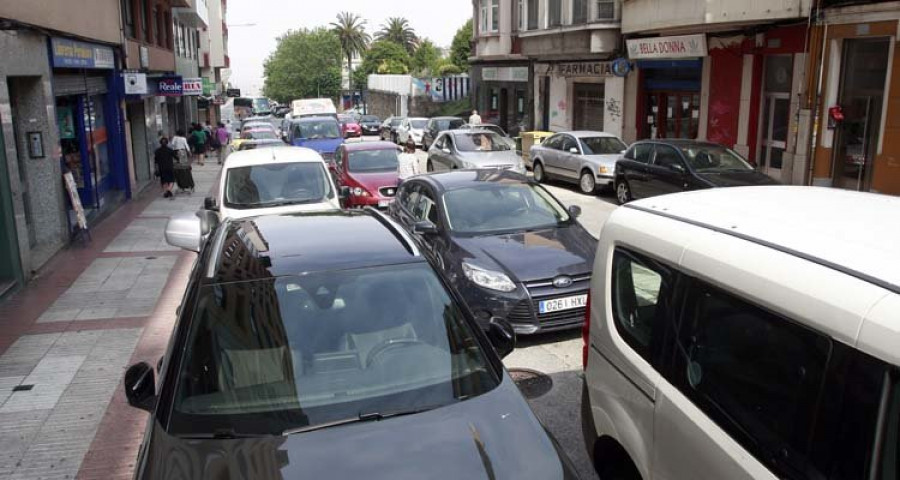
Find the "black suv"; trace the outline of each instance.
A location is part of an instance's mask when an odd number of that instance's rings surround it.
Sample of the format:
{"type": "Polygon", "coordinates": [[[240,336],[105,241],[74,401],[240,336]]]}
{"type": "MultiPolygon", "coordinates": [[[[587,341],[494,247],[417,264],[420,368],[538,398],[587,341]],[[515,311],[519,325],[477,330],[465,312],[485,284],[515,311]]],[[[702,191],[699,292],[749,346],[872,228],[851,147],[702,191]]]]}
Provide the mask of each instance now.
{"type": "Polygon", "coordinates": [[[214,230],[208,240],[201,240],[206,224],[184,216],[175,217],[167,228],[167,237],[174,245],[202,252],[193,270],[168,350],[160,363],[158,383],[148,363],[135,364],[126,372],[124,386],[129,404],[152,413],[139,455],[136,479],[199,478],[265,479],[298,478],[410,478],[425,475],[430,478],[575,478],[570,462],[543,428],[504,369],[500,358],[514,349],[515,335],[506,320],[494,319],[486,336],[417,244],[399,225],[374,210],[228,220],[214,230]]]}

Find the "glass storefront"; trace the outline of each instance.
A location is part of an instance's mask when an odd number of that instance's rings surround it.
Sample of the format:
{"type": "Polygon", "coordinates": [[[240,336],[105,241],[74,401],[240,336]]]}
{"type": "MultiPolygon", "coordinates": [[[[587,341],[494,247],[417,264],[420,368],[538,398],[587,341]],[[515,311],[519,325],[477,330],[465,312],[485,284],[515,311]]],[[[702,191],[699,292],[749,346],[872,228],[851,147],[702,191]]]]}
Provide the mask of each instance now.
{"type": "Polygon", "coordinates": [[[640,138],[661,139],[668,138],[697,139],[699,127],[702,60],[650,60],[637,62],[643,73],[643,86],[644,94],[640,138]]]}

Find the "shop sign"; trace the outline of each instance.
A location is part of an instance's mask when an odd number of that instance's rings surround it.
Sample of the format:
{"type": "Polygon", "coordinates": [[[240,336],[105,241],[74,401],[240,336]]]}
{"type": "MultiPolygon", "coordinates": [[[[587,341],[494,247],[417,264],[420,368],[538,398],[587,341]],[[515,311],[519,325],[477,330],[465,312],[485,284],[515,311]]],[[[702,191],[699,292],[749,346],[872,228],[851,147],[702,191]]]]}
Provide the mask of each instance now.
{"type": "Polygon", "coordinates": [[[182,82],[182,95],[187,96],[200,96],[203,92],[203,82],[201,78],[184,78],[182,82]]]}
{"type": "Polygon", "coordinates": [[[613,76],[614,73],[611,62],[568,62],[551,65],[547,74],[553,74],[557,76],[568,77],[606,77],[613,76]]]}
{"type": "Polygon", "coordinates": [[[239,89],[234,88],[230,88],[226,90],[226,96],[229,97],[241,97],[241,90],[239,89]]]}
{"type": "Polygon", "coordinates": [[[157,92],[159,96],[166,96],[170,97],[175,96],[182,96],[183,88],[182,77],[178,76],[168,76],[164,77],[160,77],[157,81],[157,92]]]}
{"type": "Polygon", "coordinates": [[[212,96],[215,92],[214,84],[206,77],[202,77],[202,94],[205,96],[212,96]]]}
{"type": "Polygon", "coordinates": [[[482,77],[483,81],[519,82],[528,82],[528,67],[484,67],[482,70],[482,77]]]}
{"type": "Polygon", "coordinates": [[[124,91],[126,95],[144,95],[148,93],[148,90],[146,74],[133,72],[123,73],[124,91]]]}
{"type": "Polygon", "coordinates": [[[110,69],[115,68],[115,57],[113,49],[106,46],[56,37],[51,37],[51,51],[53,68],[110,69]]]}
{"type": "Polygon", "coordinates": [[[626,41],[630,59],[664,59],[705,57],[707,53],[706,37],[702,34],[693,35],[630,39],[626,41]]]}

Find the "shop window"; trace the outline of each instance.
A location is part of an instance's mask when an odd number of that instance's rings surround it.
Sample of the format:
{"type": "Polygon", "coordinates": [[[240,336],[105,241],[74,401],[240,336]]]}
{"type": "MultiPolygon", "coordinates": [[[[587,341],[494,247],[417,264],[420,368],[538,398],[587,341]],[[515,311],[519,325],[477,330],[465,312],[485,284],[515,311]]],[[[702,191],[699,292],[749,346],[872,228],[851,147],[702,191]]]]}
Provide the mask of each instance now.
{"type": "Polygon", "coordinates": [[[539,0],[527,0],[527,30],[535,30],[539,28],[539,0]]]}
{"type": "Polygon", "coordinates": [[[548,0],[548,26],[551,27],[560,26],[562,23],[562,0],[548,0]]]}
{"type": "Polygon", "coordinates": [[[596,0],[596,20],[613,20],[616,18],[615,11],[615,0],[596,0]]]}
{"type": "Polygon", "coordinates": [[[121,12],[122,12],[124,28],[126,37],[131,38],[135,38],[135,33],[134,29],[135,25],[132,4],[132,0],[121,0],[121,12]]]}
{"type": "Polygon", "coordinates": [[[572,24],[582,24],[586,23],[588,14],[587,12],[588,0],[572,0],[572,24]]]}

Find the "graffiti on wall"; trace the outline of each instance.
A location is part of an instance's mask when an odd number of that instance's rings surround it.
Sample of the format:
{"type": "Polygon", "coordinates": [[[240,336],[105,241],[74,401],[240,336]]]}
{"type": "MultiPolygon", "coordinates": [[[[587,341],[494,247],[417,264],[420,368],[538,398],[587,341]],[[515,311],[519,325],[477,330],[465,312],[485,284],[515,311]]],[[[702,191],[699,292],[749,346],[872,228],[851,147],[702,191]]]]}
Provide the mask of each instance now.
{"type": "Polygon", "coordinates": [[[618,122],[622,116],[621,105],[620,100],[613,98],[609,98],[606,103],[606,109],[610,117],[613,121],[618,122]]]}

